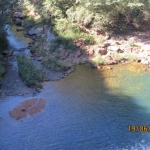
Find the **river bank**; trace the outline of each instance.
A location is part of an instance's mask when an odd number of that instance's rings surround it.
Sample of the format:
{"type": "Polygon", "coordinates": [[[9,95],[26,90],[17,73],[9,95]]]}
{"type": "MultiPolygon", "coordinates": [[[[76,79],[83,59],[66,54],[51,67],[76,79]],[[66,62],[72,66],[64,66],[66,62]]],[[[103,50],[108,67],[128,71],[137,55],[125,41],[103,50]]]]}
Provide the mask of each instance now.
{"type": "MultiPolygon", "coordinates": [[[[95,67],[99,69],[101,65],[110,65],[120,63],[137,61],[145,65],[150,65],[150,61],[149,54],[150,50],[149,48],[150,44],[150,40],[149,31],[142,32],[138,31],[131,30],[126,34],[115,34],[111,35],[106,32],[102,33],[93,29],[89,29],[82,26],[79,27],[92,38],[88,43],[85,39],[80,39],[80,38],[76,40],[71,42],[67,39],[60,36],[56,36],[52,33],[51,26],[47,25],[36,25],[31,28],[26,28],[29,22],[25,20],[25,24],[24,28],[18,28],[16,29],[18,32],[23,31],[24,35],[32,39],[33,40],[27,44],[33,56],[47,68],[52,70],[59,71],[73,69],[72,67],[79,64],[87,63],[91,63],[93,67],[95,67]]],[[[21,19],[23,15],[21,12],[15,12],[13,16],[15,20],[21,19]]]]}
{"type": "MultiPolygon", "coordinates": [[[[150,62],[150,56],[149,58],[150,50],[150,39],[149,32],[139,32],[133,31],[128,34],[124,35],[117,35],[99,34],[95,31],[86,29],[84,28],[85,32],[92,35],[95,40],[99,40],[99,44],[93,44],[87,43],[83,40],[74,41],[73,43],[68,42],[67,40],[53,34],[50,26],[46,25],[40,25],[30,28],[22,27],[13,27],[14,32],[20,36],[24,35],[24,39],[29,39],[26,43],[26,45],[20,45],[17,49],[13,55],[8,57],[8,64],[5,65],[8,66],[7,72],[5,78],[2,83],[1,96],[10,95],[34,95],[42,90],[41,88],[31,88],[24,90],[27,92],[23,92],[23,88],[17,92],[17,87],[24,87],[23,86],[24,82],[19,79],[20,86],[16,84],[18,81],[19,76],[18,73],[18,69],[13,67],[18,65],[16,65],[16,60],[18,55],[24,55],[31,60],[34,65],[42,69],[45,76],[44,81],[56,81],[61,79],[65,77],[74,71],[74,66],[81,64],[90,63],[92,68],[102,69],[104,64],[108,70],[114,68],[110,65],[114,65],[120,63],[124,64],[125,63],[137,62],[149,66],[150,62]],[[5,83],[9,83],[9,79],[11,79],[9,86],[5,83]],[[14,69],[16,73],[12,73],[14,69]],[[13,84],[15,88],[9,88],[12,87],[13,84]],[[13,75],[15,77],[10,77],[13,75]]],[[[15,12],[13,15],[13,21],[15,22],[19,19],[23,25],[24,17],[21,12],[15,12]]],[[[12,44],[13,40],[9,43],[12,44]]],[[[9,34],[8,37],[12,37],[9,34]]]]}

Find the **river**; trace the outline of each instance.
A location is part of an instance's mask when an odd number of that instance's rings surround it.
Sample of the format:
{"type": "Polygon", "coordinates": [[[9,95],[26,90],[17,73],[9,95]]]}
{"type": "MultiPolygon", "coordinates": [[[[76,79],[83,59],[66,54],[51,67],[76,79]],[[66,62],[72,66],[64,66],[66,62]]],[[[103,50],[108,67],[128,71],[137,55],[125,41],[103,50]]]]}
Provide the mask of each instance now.
{"type": "MultiPolygon", "coordinates": [[[[120,65],[112,66],[113,70],[108,70],[105,66],[103,70],[98,70],[91,68],[87,65],[81,65],[76,68],[74,73],[72,73],[66,78],[56,82],[52,81],[46,83],[41,93],[35,97],[43,97],[46,101],[46,107],[42,112],[32,116],[28,116],[27,118],[16,121],[9,116],[9,112],[23,101],[31,97],[16,96],[12,96],[0,98],[0,150],[150,150],[150,132],[136,132],[128,131],[128,126],[150,125],[150,93],[149,91],[150,83],[149,79],[150,71],[139,64],[134,63],[133,65],[120,65]]],[[[14,41],[12,45],[10,41],[11,47],[14,44],[19,44],[21,39],[19,34],[18,36],[14,31],[13,37],[14,41]],[[16,40],[19,36],[19,41],[16,40]]]]}

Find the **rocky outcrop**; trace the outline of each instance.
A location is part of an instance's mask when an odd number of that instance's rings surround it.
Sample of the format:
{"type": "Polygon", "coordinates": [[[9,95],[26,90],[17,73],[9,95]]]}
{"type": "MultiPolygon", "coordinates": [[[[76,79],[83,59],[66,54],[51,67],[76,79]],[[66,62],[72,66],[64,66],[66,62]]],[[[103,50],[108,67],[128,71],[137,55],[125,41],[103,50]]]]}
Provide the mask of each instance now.
{"type": "Polygon", "coordinates": [[[15,12],[13,15],[13,19],[12,19],[15,24],[19,26],[22,26],[22,21],[24,18],[25,17],[22,12],[15,12]]]}
{"type": "Polygon", "coordinates": [[[12,21],[18,26],[22,26],[22,20],[18,18],[13,18],[12,21]]]}
{"type": "Polygon", "coordinates": [[[27,117],[27,115],[29,115],[33,116],[33,115],[42,111],[42,108],[43,110],[46,104],[46,101],[44,99],[40,98],[41,99],[36,98],[32,98],[32,99],[27,100],[23,102],[17,107],[15,108],[11,111],[9,113],[11,117],[17,120],[27,117]]]}
{"type": "Polygon", "coordinates": [[[38,35],[38,34],[42,33],[43,29],[43,27],[38,27],[40,28],[33,28],[28,31],[28,33],[31,37],[33,35],[38,35]]]}
{"type": "Polygon", "coordinates": [[[15,12],[13,15],[14,19],[15,18],[25,19],[23,18],[25,17],[22,12],[15,12]]]}

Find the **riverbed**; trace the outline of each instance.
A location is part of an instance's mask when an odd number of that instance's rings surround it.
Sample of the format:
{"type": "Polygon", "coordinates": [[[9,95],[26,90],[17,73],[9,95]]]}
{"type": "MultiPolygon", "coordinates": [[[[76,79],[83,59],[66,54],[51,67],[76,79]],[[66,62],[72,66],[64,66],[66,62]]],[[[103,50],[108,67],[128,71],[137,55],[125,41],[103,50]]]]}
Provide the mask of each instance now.
{"type": "Polygon", "coordinates": [[[150,84],[149,79],[150,73],[149,68],[136,63],[131,64],[115,65],[109,70],[106,66],[99,70],[91,68],[89,65],[81,65],[77,66],[74,73],[59,81],[51,81],[44,84],[42,92],[34,97],[43,98],[46,100],[46,107],[41,113],[19,120],[15,120],[9,116],[9,112],[25,100],[29,99],[32,97],[16,96],[0,97],[0,149],[5,150],[32,150],[86,150],[150,150],[150,132],[140,132],[140,130],[133,132],[127,126],[139,126],[141,125],[150,126],[150,94],[149,90],[150,84]]]}

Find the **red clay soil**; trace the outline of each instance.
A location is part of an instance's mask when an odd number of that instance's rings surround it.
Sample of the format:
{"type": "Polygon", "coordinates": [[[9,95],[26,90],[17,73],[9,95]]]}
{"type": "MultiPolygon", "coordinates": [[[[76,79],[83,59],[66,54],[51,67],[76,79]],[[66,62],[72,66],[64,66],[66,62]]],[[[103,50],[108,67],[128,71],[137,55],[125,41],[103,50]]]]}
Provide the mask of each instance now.
{"type": "Polygon", "coordinates": [[[17,120],[27,117],[27,115],[29,115],[33,116],[33,115],[42,111],[42,109],[44,109],[46,102],[44,99],[40,98],[41,99],[36,98],[32,98],[32,99],[27,100],[21,103],[20,104],[19,106],[15,108],[11,111],[9,113],[11,117],[17,120]]]}

